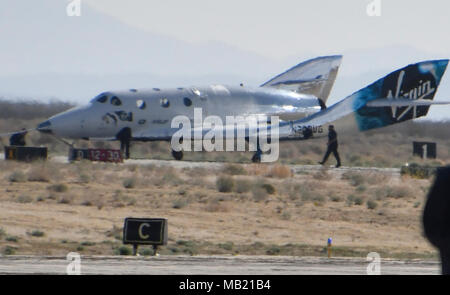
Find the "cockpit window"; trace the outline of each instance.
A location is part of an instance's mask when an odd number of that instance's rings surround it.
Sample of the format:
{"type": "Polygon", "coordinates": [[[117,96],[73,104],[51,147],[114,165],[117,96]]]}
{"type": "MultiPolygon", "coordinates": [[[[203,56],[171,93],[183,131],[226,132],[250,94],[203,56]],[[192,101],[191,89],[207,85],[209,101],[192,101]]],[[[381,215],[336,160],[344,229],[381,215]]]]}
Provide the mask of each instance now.
{"type": "Polygon", "coordinates": [[[161,98],[160,101],[161,106],[165,108],[168,108],[170,105],[170,103],[168,99],[166,98],[161,98]]]}
{"type": "Polygon", "coordinates": [[[106,94],[101,94],[95,98],[96,101],[101,103],[105,103],[107,101],[108,97],[106,94]]]}
{"type": "Polygon", "coordinates": [[[122,103],[120,99],[116,96],[113,96],[111,99],[111,104],[117,106],[123,105],[122,104],[122,103]]]}
{"type": "Polygon", "coordinates": [[[136,102],[136,106],[140,109],[142,110],[146,108],[146,104],[145,101],[140,99],[141,100],[137,100],[136,102]]]}

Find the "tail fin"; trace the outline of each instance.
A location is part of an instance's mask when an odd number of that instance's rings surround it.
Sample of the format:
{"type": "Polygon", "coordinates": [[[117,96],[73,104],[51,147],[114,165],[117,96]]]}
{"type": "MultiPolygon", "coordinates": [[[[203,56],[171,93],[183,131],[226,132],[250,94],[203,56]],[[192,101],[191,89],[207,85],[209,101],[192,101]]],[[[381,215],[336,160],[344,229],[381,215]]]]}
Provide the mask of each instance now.
{"type": "Polygon", "coordinates": [[[261,87],[271,87],[288,90],[300,93],[310,94],[315,96],[325,103],[329,95],[337,75],[337,74],[342,58],[340,54],[335,56],[330,56],[318,57],[301,63],[295,66],[283,73],[273,78],[267,82],[261,85],[261,87]]]}
{"type": "Polygon", "coordinates": [[[448,60],[435,60],[421,62],[409,65],[392,73],[370,85],[353,94],[354,98],[355,118],[361,131],[377,128],[413,119],[427,115],[428,111],[436,93],[442,77],[448,64],[448,60]]]}
{"type": "Polygon", "coordinates": [[[376,128],[379,128],[424,116],[428,113],[430,105],[435,104],[444,104],[441,102],[432,102],[436,93],[442,77],[447,67],[449,60],[445,59],[420,62],[415,64],[409,65],[393,72],[331,106],[326,109],[307,117],[293,122],[291,129],[298,129],[307,126],[321,126],[331,123],[339,125],[339,128],[346,126],[346,129],[355,127],[360,131],[364,131],[376,128]]]}

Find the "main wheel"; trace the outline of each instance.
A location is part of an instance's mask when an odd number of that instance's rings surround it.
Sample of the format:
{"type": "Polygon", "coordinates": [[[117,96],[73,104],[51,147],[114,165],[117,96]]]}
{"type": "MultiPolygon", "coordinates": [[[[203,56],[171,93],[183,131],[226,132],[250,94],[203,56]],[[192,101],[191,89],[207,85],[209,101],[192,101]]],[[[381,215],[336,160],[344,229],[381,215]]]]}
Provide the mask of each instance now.
{"type": "Polygon", "coordinates": [[[183,152],[181,151],[176,151],[172,150],[172,155],[174,158],[174,159],[178,160],[182,160],[183,156],[183,152]]]}
{"type": "Polygon", "coordinates": [[[261,152],[259,151],[257,151],[253,156],[251,160],[252,160],[253,163],[260,163],[261,161],[261,152]]]}

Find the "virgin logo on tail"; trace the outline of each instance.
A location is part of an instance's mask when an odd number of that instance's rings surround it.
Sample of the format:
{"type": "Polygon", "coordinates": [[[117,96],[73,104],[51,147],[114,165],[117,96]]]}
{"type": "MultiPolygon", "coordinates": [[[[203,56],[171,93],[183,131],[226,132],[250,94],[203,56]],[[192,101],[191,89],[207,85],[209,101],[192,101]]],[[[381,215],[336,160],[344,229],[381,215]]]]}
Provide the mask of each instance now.
{"type": "MultiPolygon", "coordinates": [[[[388,91],[387,98],[394,100],[401,97],[404,98],[408,98],[414,100],[422,99],[435,91],[435,89],[431,85],[431,81],[428,80],[424,82],[421,79],[418,86],[413,88],[406,91],[402,90],[403,80],[406,72],[402,70],[399,74],[395,91],[395,95],[393,95],[393,91],[391,90],[388,91]]],[[[399,121],[413,108],[413,118],[416,118],[416,110],[417,106],[409,106],[402,112],[397,116],[397,107],[392,105],[392,117],[399,121]]]]}

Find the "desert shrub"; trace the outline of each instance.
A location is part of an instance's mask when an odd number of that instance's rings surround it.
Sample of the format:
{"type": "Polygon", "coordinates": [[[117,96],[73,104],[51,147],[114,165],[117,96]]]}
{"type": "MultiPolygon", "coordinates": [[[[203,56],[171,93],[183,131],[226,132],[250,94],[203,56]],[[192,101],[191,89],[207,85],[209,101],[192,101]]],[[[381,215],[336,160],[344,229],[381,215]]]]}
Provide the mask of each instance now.
{"type": "Polygon", "coordinates": [[[19,171],[14,171],[9,177],[9,181],[12,182],[25,182],[27,181],[27,177],[23,172],[19,171]]]}
{"type": "Polygon", "coordinates": [[[177,186],[183,184],[184,182],[178,175],[176,170],[175,169],[171,167],[172,168],[168,168],[164,174],[161,180],[162,184],[166,185],[170,185],[177,186]]]}
{"type": "Polygon", "coordinates": [[[105,232],[106,236],[109,237],[114,237],[114,239],[118,240],[122,240],[123,232],[122,228],[118,227],[114,225],[113,225],[112,229],[105,232]]]}
{"type": "Polygon", "coordinates": [[[313,178],[317,180],[326,181],[330,180],[332,177],[327,171],[326,169],[322,169],[317,172],[313,174],[313,178]]]}
{"type": "Polygon", "coordinates": [[[118,248],[117,248],[115,252],[116,255],[132,255],[132,249],[126,246],[122,246],[118,248]]]}
{"type": "Polygon", "coordinates": [[[6,241],[13,242],[18,242],[18,240],[19,238],[15,236],[9,236],[5,238],[6,241]]]}
{"type": "Polygon", "coordinates": [[[42,237],[46,234],[42,231],[38,230],[33,230],[30,234],[31,236],[36,237],[42,237]]]}
{"type": "Polygon", "coordinates": [[[188,204],[187,200],[186,200],[182,198],[175,200],[172,204],[172,208],[176,209],[180,209],[186,207],[188,204]]]}
{"type": "Polygon", "coordinates": [[[223,169],[223,173],[231,175],[246,175],[247,173],[247,172],[241,165],[231,164],[226,164],[223,169]]]}
{"type": "Polygon", "coordinates": [[[31,169],[31,170],[28,174],[28,180],[34,182],[50,182],[50,175],[47,168],[43,167],[35,167],[31,169]]]}
{"type": "Polygon", "coordinates": [[[396,186],[387,186],[379,188],[375,191],[375,196],[377,200],[382,200],[386,198],[393,198],[397,199],[402,198],[406,198],[413,197],[414,193],[409,187],[405,186],[398,185],[396,186]]]}
{"type": "Polygon", "coordinates": [[[89,175],[87,174],[82,173],[82,174],[79,175],[79,182],[82,183],[86,184],[90,182],[91,179],[89,175]]]}
{"type": "Polygon", "coordinates": [[[357,205],[362,205],[364,203],[364,199],[362,197],[358,196],[357,196],[355,197],[354,198],[354,204],[357,205]]]}
{"type": "Polygon", "coordinates": [[[6,236],[6,231],[2,228],[0,226],[0,238],[2,238],[5,234],[6,236]]]}
{"type": "Polygon", "coordinates": [[[150,256],[154,255],[154,250],[153,250],[149,248],[144,248],[139,250],[139,255],[144,256],[150,256]]]}
{"type": "Polygon", "coordinates": [[[365,181],[364,177],[360,173],[350,172],[346,172],[342,175],[342,179],[348,180],[351,185],[354,186],[358,186],[364,183],[365,181]]]}
{"type": "Polygon", "coordinates": [[[362,185],[357,186],[355,190],[360,193],[364,192],[365,190],[366,192],[367,187],[365,185],[361,184],[362,185]]]}
{"type": "Polygon", "coordinates": [[[332,195],[329,197],[332,202],[341,202],[342,200],[342,198],[340,196],[332,195]]]}
{"type": "Polygon", "coordinates": [[[212,203],[208,203],[205,207],[205,211],[210,212],[227,212],[229,211],[229,207],[225,204],[220,202],[210,202],[212,203]]]}
{"type": "Polygon", "coordinates": [[[5,255],[14,255],[17,249],[16,247],[7,246],[3,249],[2,253],[5,255]]]}
{"type": "Polygon", "coordinates": [[[20,195],[16,200],[16,202],[21,203],[31,203],[33,200],[30,196],[26,195],[20,195]]]}
{"type": "Polygon", "coordinates": [[[348,195],[347,198],[346,204],[349,206],[353,205],[355,202],[355,196],[351,194],[352,195],[348,195]]]}
{"type": "Polygon", "coordinates": [[[276,192],[275,188],[272,184],[266,183],[265,183],[261,185],[261,188],[265,190],[268,194],[274,194],[276,192]]]}
{"type": "Polygon", "coordinates": [[[280,254],[281,250],[281,248],[277,246],[273,246],[269,248],[266,252],[267,255],[276,255],[280,254]]]}
{"type": "Polygon", "coordinates": [[[230,251],[232,250],[234,245],[233,242],[228,242],[224,243],[220,243],[218,244],[219,248],[221,248],[225,250],[230,251]]]}
{"type": "Polygon", "coordinates": [[[371,200],[368,200],[366,204],[367,204],[367,208],[372,210],[376,208],[378,205],[379,204],[375,201],[370,199],[371,200]]]}
{"type": "Polygon", "coordinates": [[[72,197],[68,196],[65,196],[61,197],[59,201],[58,202],[58,203],[63,204],[70,204],[72,201],[72,197]]]}
{"type": "Polygon", "coordinates": [[[436,167],[422,166],[416,163],[412,163],[406,166],[402,166],[400,171],[401,175],[408,175],[414,178],[422,179],[426,179],[430,177],[435,174],[436,170],[436,167]]]}
{"type": "Polygon", "coordinates": [[[217,178],[216,185],[219,192],[231,192],[233,189],[235,184],[233,178],[225,176],[224,176],[217,178]]]}
{"type": "Polygon", "coordinates": [[[259,187],[257,188],[256,188],[252,191],[253,199],[256,202],[264,201],[268,198],[268,194],[267,191],[259,187]]]}
{"type": "Polygon", "coordinates": [[[284,211],[281,215],[280,218],[283,220],[289,220],[291,219],[291,215],[288,211],[284,211]]]}
{"type": "Polygon", "coordinates": [[[311,191],[305,190],[301,190],[300,195],[301,193],[301,200],[305,202],[307,201],[311,201],[313,199],[314,195],[311,191]]]}
{"type": "Polygon", "coordinates": [[[63,183],[58,183],[60,184],[54,184],[49,186],[47,189],[53,192],[61,193],[66,192],[68,191],[68,187],[67,185],[63,183]]]}
{"type": "Polygon", "coordinates": [[[250,191],[252,187],[252,183],[248,180],[243,179],[239,179],[235,181],[235,192],[240,193],[245,193],[250,191]]]}
{"type": "Polygon", "coordinates": [[[380,184],[386,181],[388,178],[389,177],[384,174],[380,173],[371,173],[367,178],[367,183],[371,185],[380,184]]]}
{"type": "Polygon", "coordinates": [[[91,202],[92,201],[86,200],[82,202],[81,205],[84,206],[93,206],[93,203],[91,202]]]}
{"type": "Polygon", "coordinates": [[[122,184],[123,184],[123,187],[127,189],[131,189],[135,187],[136,186],[136,182],[137,182],[135,178],[128,178],[124,180],[122,184]]]}
{"type": "Polygon", "coordinates": [[[271,167],[267,174],[267,176],[275,178],[287,178],[292,176],[292,172],[290,167],[282,165],[275,165],[271,167]]]}
{"type": "Polygon", "coordinates": [[[390,193],[391,193],[390,196],[397,199],[400,198],[405,198],[412,197],[416,194],[412,191],[412,189],[406,186],[398,185],[392,187],[390,193]]]}

